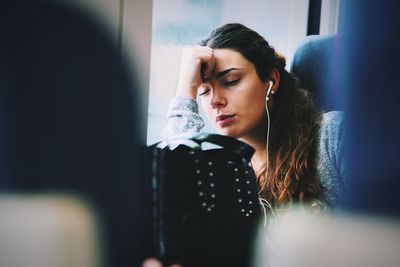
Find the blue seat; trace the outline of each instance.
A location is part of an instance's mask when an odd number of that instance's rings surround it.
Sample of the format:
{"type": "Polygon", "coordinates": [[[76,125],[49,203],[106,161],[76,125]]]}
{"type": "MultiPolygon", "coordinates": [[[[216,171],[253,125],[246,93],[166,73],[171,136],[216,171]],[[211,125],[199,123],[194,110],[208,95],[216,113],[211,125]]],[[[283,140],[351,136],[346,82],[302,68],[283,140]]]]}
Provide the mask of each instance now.
{"type": "Polygon", "coordinates": [[[338,84],[337,62],[338,44],[338,35],[328,35],[324,36],[316,35],[307,36],[297,49],[294,56],[290,69],[291,72],[299,78],[301,87],[313,93],[318,107],[327,112],[334,110],[343,110],[343,104],[340,99],[341,96],[338,84]]]}

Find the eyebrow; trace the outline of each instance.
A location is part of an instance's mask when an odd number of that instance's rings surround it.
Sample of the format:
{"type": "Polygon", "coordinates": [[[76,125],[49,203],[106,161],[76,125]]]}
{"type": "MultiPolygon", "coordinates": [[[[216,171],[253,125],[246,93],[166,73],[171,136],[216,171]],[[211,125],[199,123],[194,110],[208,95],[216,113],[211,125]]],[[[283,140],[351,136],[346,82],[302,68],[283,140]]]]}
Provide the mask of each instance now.
{"type": "Polygon", "coordinates": [[[222,71],[216,73],[215,75],[216,79],[218,79],[222,77],[228,73],[233,70],[241,70],[241,68],[230,68],[226,69],[222,71]]]}

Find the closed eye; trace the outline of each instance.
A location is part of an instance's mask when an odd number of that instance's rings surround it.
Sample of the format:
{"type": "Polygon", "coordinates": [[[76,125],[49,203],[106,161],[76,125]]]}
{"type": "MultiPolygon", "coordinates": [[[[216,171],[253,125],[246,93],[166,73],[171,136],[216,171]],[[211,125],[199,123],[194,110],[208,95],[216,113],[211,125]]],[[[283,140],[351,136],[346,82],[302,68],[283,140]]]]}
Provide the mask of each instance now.
{"type": "Polygon", "coordinates": [[[206,89],[200,93],[199,96],[202,96],[207,94],[210,90],[211,89],[206,89]]]}
{"type": "Polygon", "coordinates": [[[237,79],[226,81],[223,83],[225,87],[226,86],[232,86],[237,84],[240,80],[240,78],[237,79]]]}

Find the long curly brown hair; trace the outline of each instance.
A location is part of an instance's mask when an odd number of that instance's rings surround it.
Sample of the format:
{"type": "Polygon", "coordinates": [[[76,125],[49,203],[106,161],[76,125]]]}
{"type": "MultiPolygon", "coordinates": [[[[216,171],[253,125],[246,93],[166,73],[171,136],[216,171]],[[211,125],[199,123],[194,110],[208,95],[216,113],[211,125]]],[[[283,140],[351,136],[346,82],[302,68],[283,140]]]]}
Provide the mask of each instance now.
{"type": "Polygon", "coordinates": [[[274,105],[270,115],[271,125],[268,154],[268,159],[258,178],[260,190],[260,196],[269,202],[272,207],[286,207],[296,203],[310,203],[316,200],[323,201],[322,189],[316,168],[317,144],[321,118],[321,113],[316,109],[311,94],[307,91],[299,87],[299,83],[296,77],[285,70],[286,61],[268,43],[265,39],[256,32],[238,23],[229,23],[216,29],[205,39],[199,44],[213,48],[228,48],[239,52],[248,60],[254,64],[259,78],[264,82],[268,80],[273,70],[278,69],[280,76],[279,90],[273,95],[274,105]]]}

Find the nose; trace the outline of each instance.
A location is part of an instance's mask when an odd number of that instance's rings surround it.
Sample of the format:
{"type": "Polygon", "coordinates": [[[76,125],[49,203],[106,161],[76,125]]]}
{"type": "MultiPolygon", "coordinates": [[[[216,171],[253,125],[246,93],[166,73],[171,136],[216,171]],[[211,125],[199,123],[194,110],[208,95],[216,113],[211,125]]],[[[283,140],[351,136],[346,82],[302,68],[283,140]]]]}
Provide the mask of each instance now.
{"type": "Polygon", "coordinates": [[[210,104],[213,109],[221,108],[222,107],[226,106],[227,102],[226,96],[225,95],[222,89],[216,88],[213,89],[215,90],[211,90],[212,94],[211,98],[210,99],[210,104]]]}

